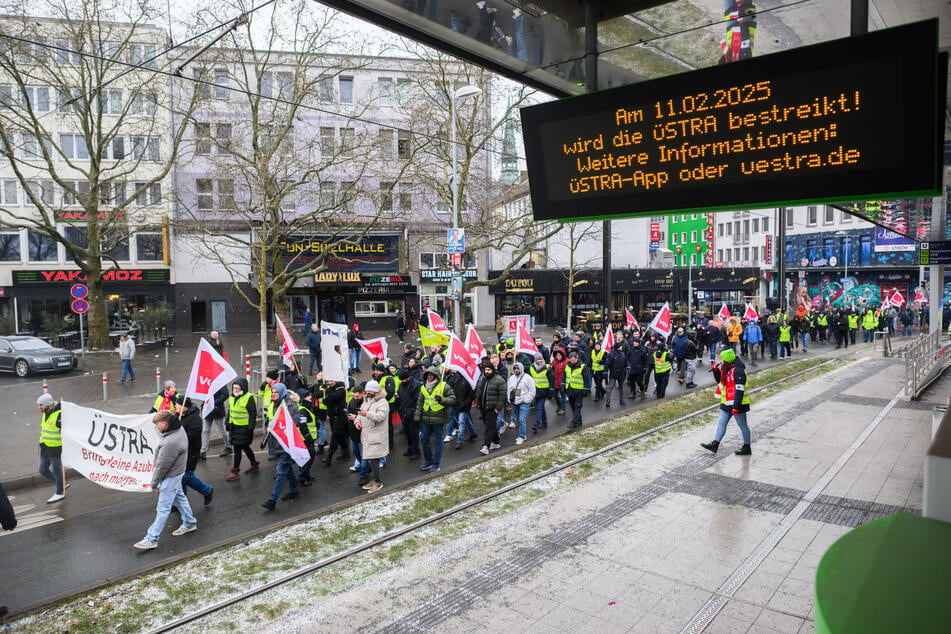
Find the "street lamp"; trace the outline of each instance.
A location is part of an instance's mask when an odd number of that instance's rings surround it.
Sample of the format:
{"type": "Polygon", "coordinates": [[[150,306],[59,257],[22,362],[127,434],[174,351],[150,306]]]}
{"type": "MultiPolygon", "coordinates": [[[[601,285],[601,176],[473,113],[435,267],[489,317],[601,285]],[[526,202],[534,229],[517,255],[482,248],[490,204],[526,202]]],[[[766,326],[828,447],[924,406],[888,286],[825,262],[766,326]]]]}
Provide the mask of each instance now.
{"type": "MultiPolygon", "coordinates": [[[[451,157],[452,199],[453,224],[451,229],[459,229],[458,181],[456,151],[456,100],[479,94],[482,90],[477,87],[467,85],[456,89],[450,97],[450,122],[451,134],[450,153],[451,157]]],[[[454,329],[457,335],[461,337],[462,333],[461,322],[463,285],[460,285],[459,293],[454,301],[454,329]]],[[[465,252],[460,254],[460,270],[461,268],[461,259],[465,252]]]]}
{"type": "Polygon", "coordinates": [[[848,264],[850,245],[850,237],[849,233],[843,230],[838,230],[834,235],[845,238],[845,246],[844,265],[843,288],[844,290],[844,279],[848,277],[848,264]]]}

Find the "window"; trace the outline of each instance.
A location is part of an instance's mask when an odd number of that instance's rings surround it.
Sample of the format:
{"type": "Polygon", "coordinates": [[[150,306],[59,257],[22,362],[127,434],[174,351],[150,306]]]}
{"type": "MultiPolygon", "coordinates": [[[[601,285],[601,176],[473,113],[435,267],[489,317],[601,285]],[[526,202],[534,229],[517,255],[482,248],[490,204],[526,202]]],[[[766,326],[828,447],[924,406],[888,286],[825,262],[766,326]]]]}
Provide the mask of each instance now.
{"type": "Polygon", "coordinates": [[[749,260],[750,252],[749,247],[744,247],[742,252],[743,256],[743,260],[749,260]]]}
{"type": "Polygon", "coordinates": [[[355,130],[352,128],[340,128],[341,156],[348,157],[352,156],[355,144],[355,130]]]}
{"type": "Polygon", "coordinates": [[[386,159],[392,159],[394,155],[393,151],[395,134],[394,130],[390,129],[380,129],[379,134],[379,139],[381,158],[386,159]]]}
{"type": "Polygon", "coordinates": [[[795,225],[795,213],[794,208],[785,208],[786,220],[786,229],[793,229],[795,225]]]}
{"type": "Polygon", "coordinates": [[[399,211],[411,211],[412,209],[413,190],[414,188],[412,183],[401,183],[399,193],[399,211]]]}
{"type": "Polygon", "coordinates": [[[318,97],[319,101],[326,103],[334,102],[334,87],[332,78],[324,78],[319,80],[318,89],[318,97]]]}
{"type": "Polygon", "coordinates": [[[280,209],[287,211],[292,211],[296,209],[297,205],[295,187],[295,182],[284,180],[278,183],[278,190],[275,194],[279,197],[280,203],[280,209]]]}
{"type": "Polygon", "coordinates": [[[670,219],[671,224],[675,224],[679,221],[678,220],[676,215],[672,215],[670,218],[670,219]]]}
{"type": "Polygon", "coordinates": [[[335,207],[335,183],[332,181],[324,181],[320,183],[319,203],[321,208],[326,210],[335,207]]]}
{"type": "Polygon", "coordinates": [[[0,105],[9,107],[14,104],[13,91],[11,84],[0,84],[0,105]]]}
{"type": "Polygon", "coordinates": [[[765,233],[769,233],[769,219],[768,217],[764,217],[763,219],[762,217],[762,231],[765,233]]]}
{"type": "Polygon", "coordinates": [[[68,159],[89,160],[89,154],[85,138],[77,134],[60,134],[60,144],[63,155],[68,159]]]}
{"type": "Polygon", "coordinates": [[[738,221],[734,221],[733,226],[733,232],[736,240],[740,238],[740,221],[736,220],[738,221]]]}
{"type": "Polygon", "coordinates": [[[135,91],[132,95],[129,110],[129,115],[155,115],[157,110],[157,99],[155,93],[151,91],[135,91]]]}
{"type": "Polygon", "coordinates": [[[754,233],[758,233],[759,231],[759,219],[755,217],[752,221],[752,232],[754,233]]]}
{"type": "Polygon", "coordinates": [[[399,301],[354,301],[354,313],[355,317],[374,317],[395,316],[396,310],[402,306],[399,301]]]}
{"type": "MultiPolygon", "coordinates": [[[[136,196],[135,205],[138,206],[157,205],[161,203],[161,183],[156,182],[150,185],[139,194],[136,196]]],[[[135,182],[136,192],[146,184],[143,182],[135,182]]]]}
{"type": "Polygon", "coordinates": [[[807,206],[807,226],[815,226],[817,223],[817,206],[807,206]]]}
{"type": "Polygon", "coordinates": [[[86,104],[86,95],[78,88],[69,88],[57,90],[57,101],[59,109],[65,109],[69,107],[76,109],[82,104],[86,104]],[[68,105],[68,102],[75,102],[70,105],[68,105]]]}
{"type": "Polygon", "coordinates": [[[63,235],[67,240],[81,248],[88,248],[87,226],[79,225],[66,224],[63,228],[63,235]]]}
{"type": "Polygon", "coordinates": [[[216,181],[218,188],[218,193],[219,209],[235,209],[234,186],[234,181],[230,179],[220,179],[216,181]]]}
{"type": "Polygon", "coordinates": [[[397,79],[397,99],[400,105],[405,106],[410,106],[412,103],[412,81],[404,78],[405,79],[397,79]]]}
{"type": "Polygon", "coordinates": [[[125,183],[120,181],[108,181],[100,184],[100,202],[106,206],[119,206],[125,199],[125,183]]]}
{"type": "Polygon", "coordinates": [[[340,101],[341,104],[348,104],[353,103],[354,95],[353,93],[354,89],[354,80],[352,76],[340,76],[339,79],[340,101]]]}
{"type": "Polygon", "coordinates": [[[131,136],[133,157],[135,160],[160,161],[159,141],[159,137],[153,136],[131,136]]]}
{"type": "Polygon", "coordinates": [[[118,115],[123,113],[123,99],[122,90],[118,89],[106,89],[102,91],[101,101],[103,114],[118,115]]]}
{"type": "Polygon", "coordinates": [[[840,222],[845,223],[851,223],[852,221],[853,216],[850,214],[844,211],[841,212],[840,222]]]}
{"type": "Polygon", "coordinates": [[[18,232],[4,232],[0,233],[0,261],[7,262],[17,262],[21,261],[21,256],[20,233],[18,232]]]}
{"type": "Polygon", "coordinates": [[[688,220],[688,214],[682,214],[681,216],[681,220],[685,222],[688,220]]]}
{"type": "Polygon", "coordinates": [[[80,57],[70,42],[66,40],[59,39],[54,41],[54,45],[56,49],[56,60],[58,64],[65,65],[71,65],[75,66],[80,64],[80,57]]]}
{"type": "Polygon", "coordinates": [[[407,159],[411,158],[412,146],[412,133],[408,130],[399,129],[397,136],[397,153],[399,158],[403,159],[407,159]]]}
{"type": "Polygon", "coordinates": [[[743,220],[743,231],[744,239],[747,240],[749,239],[750,227],[750,221],[750,219],[743,220]]]}
{"type": "Polygon", "coordinates": [[[287,72],[276,72],[277,86],[276,97],[281,100],[288,101],[292,100],[294,91],[294,77],[293,73],[287,72]]]}
{"type": "Polygon", "coordinates": [[[732,223],[728,222],[726,224],[725,222],[726,231],[726,235],[731,237],[732,233],[732,223]]]}
{"type": "Polygon", "coordinates": [[[156,47],[154,44],[134,43],[130,47],[129,60],[131,64],[137,65],[141,65],[147,68],[155,68],[155,63],[154,58],[156,55],[156,47]]]}
{"type": "Polygon", "coordinates": [[[210,155],[212,150],[211,145],[211,128],[209,123],[194,123],[196,154],[203,155],[210,155]]]}
{"type": "Polygon", "coordinates": [[[392,211],[393,207],[393,189],[395,184],[391,182],[380,182],[381,202],[381,210],[386,211],[392,211]]]}
{"type": "Polygon", "coordinates": [[[334,154],[335,138],[335,129],[331,127],[320,127],[320,149],[323,157],[326,158],[330,157],[334,154]]]}
{"type": "Polygon", "coordinates": [[[0,202],[5,205],[18,205],[18,198],[17,181],[13,179],[2,179],[0,182],[0,202]]]}
{"type": "Polygon", "coordinates": [[[103,158],[111,160],[121,160],[125,158],[124,136],[117,136],[112,139],[104,149],[103,158]]]}
{"type": "Polygon", "coordinates": [[[823,239],[823,245],[824,257],[828,260],[836,256],[836,239],[831,237],[827,237],[823,239]]]}
{"type": "Polygon", "coordinates": [[[23,107],[34,112],[47,112],[51,110],[50,95],[50,88],[46,86],[26,86],[25,91],[26,95],[23,107]]]}
{"type": "MultiPolygon", "coordinates": [[[[53,205],[55,201],[55,194],[54,181],[50,179],[44,179],[40,180],[27,181],[27,189],[37,198],[47,205],[53,205]]],[[[28,200],[25,198],[24,203],[28,200]]]]}
{"type": "Polygon", "coordinates": [[[227,155],[232,153],[231,149],[232,123],[216,123],[216,133],[217,153],[220,155],[227,155]]]}
{"type": "Polygon", "coordinates": [[[393,91],[394,89],[393,80],[389,78],[380,78],[377,82],[378,105],[383,106],[393,106],[393,91]]]}
{"type": "Polygon", "coordinates": [[[671,235],[671,243],[672,245],[676,245],[678,244],[678,240],[677,239],[678,235],[676,232],[672,232],[671,235]]]}
{"type": "Polygon", "coordinates": [[[140,232],[135,235],[136,249],[136,257],[138,262],[148,262],[163,261],[163,242],[161,233],[155,232],[140,232]]]}
{"type": "Polygon", "coordinates": [[[752,246],[752,258],[754,265],[755,266],[758,259],[758,247],[754,246],[753,248],[752,246]]]}
{"type": "Polygon", "coordinates": [[[734,248],[734,261],[739,261],[740,259],[740,248],[734,248]]]}
{"type": "Polygon", "coordinates": [[[354,182],[341,182],[340,199],[340,206],[343,211],[353,212],[355,209],[356,190],[354,182]]]}
{"type": "Polygon", "coordinates": [[[824,224],[830,224],[834,222],[834,208],[829,205],[824,205],[824,224]]]}
{"type": "Polygon", "coordinates": [[[197,208],[200,210],[212,210],[214,207],[214,202],[213,181],[210,179],[196,179],[197,203],[197,208]]]}
{"type": "Polygon", "coordinates": [[[214,72],[215,98],[219,100],[228,100],[229,94],[230,80],[228,70],[223,68],[216,68],[214,72]]]}
{"type": "Polygon", "coordinates": [[[130,244],[128,227],[124,225],[112,224],[109,229],[109,240],[112,244],[110,248],[105,249],[104,254],[105,255],[121,262],[126,262],[130,261],[130,244]]]}
{"type": "Polygon", "coordinates": [[[723,261],[723,251],[722,249],[718,249],[717,252],[717,261],[723,261]]]}
{"type": "Polygon", "coordinates": [[[697,254],[695,253],[690,255],[690,265],[694,265],[693,266],[697,265],[697,254]]]}
{"type": "Polygon", "coordinates": [[[49,262],[58,260],[58,249],[56,241],[47,235],[27,229],[28,258],[30,262],[49,262]]]}
{"type": "Polygon", "coordinates": [[[723,237],[724,235],[724,226],[725,225],[722,224],[718,225],[718,233],[719,237],[723,237]]]}
{"type": "Polygon", "coordinates": [[[697,230],[692,230],[691,233],[691,242],[693,243],[697,242],[697,230]]]}
{"type": "Polygon", "coordinates": [[[687,242],[687,233],[685,232],[681,232],[680,237],[681,244],[686,244],[687,242]]]}
{"type": "Polygon", "coordinates": [[[62,193],[62,204],[65,206],[72,206],[81,205],[85,199],[89,194],[89,183],[87,179],[82,181],[67,181],[68,187],[64,187],[62,193]]]}

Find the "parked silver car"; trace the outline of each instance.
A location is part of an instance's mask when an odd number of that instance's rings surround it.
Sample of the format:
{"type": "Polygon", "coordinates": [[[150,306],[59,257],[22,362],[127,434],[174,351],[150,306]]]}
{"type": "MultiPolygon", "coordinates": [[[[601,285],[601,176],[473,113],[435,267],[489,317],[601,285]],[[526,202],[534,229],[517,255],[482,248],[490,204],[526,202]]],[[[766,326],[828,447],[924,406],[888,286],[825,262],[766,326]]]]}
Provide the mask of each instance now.
{"type": "Polygon", "coordinates": [[[72,351],[54,347],[40,338],[28,336],[9,336],[0,338],[0,371],[12,371],[22,378],[34,373],[68,372],[77,366],[77,357],[72,351]]]}

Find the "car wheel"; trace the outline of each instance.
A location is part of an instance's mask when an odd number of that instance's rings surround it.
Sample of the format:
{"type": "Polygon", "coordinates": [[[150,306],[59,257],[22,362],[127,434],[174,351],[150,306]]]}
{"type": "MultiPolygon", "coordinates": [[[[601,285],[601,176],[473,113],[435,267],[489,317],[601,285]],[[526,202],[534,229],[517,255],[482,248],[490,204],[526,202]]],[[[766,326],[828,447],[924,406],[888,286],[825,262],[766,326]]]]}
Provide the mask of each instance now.
{"type": "Polygon", "coordinates": [[[21,359],[16,361],[15,368],[15,373],[20,377],[24,377],[28,376],[30,372],[30,367],[26,360],[21,359]]]}

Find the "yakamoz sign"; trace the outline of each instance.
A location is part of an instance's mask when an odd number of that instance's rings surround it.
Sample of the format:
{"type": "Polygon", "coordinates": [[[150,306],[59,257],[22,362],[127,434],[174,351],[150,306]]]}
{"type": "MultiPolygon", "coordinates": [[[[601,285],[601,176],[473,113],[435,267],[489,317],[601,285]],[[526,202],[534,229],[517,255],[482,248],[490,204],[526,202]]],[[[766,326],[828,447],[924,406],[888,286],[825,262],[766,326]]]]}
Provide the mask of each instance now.
{"type": "MultiPolygon", "coordinates": [[[[38,270],[13,270],[13,284],[17,286],[39,286],[83,283],[87,282],[87,275],[83,271],[72,269],[42,269],[38,270]]],[[[169,282],[169,269],[110,269],[102,273],[103,282],[141,283],[146,282],[169,282]]]]}
{"type": "Polygon", "coordinates": [[[279,251],[283,264],[293,270],[316,265],[322,257],[326,259],[325,271],[391,272],[398,268],[400,236],[395,234],[371,235],[363,237],[333,236],[322,234],[292,236],[279,244],[279,251]]]}
{"type": "Polygon", "coordinates": [[[62,459],[63,465],[74,469],[91,481],[103,487],[125,491],[146,492],[151,490],[150,485],[154,468],[154,452],[160,438],[152,422],[152,414],[117,415],[63,401],[62,406],[62,459]]]}

